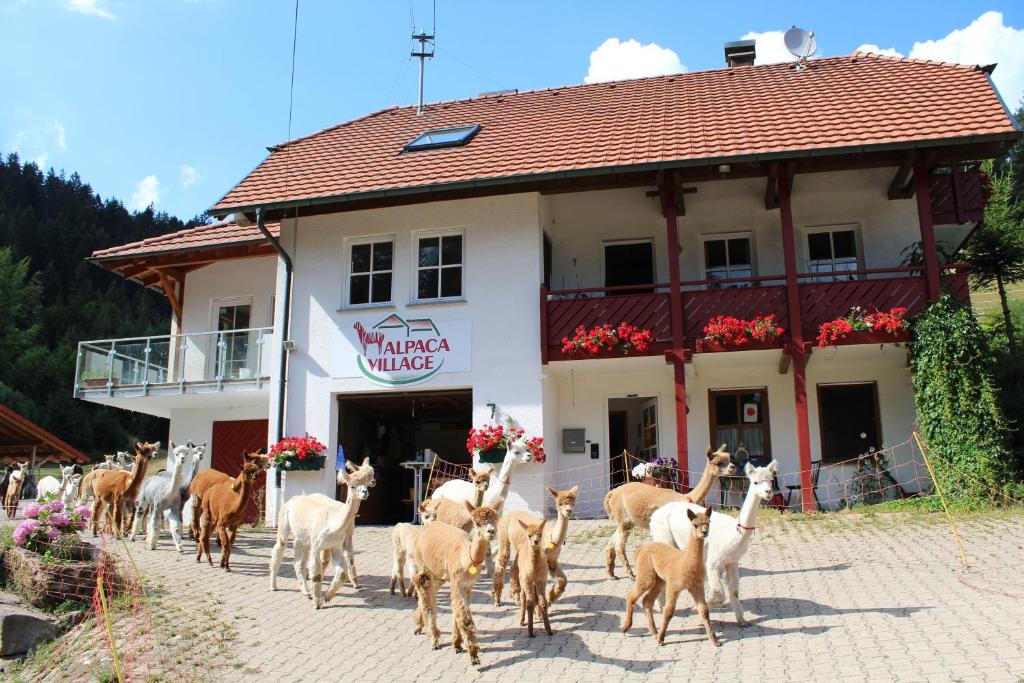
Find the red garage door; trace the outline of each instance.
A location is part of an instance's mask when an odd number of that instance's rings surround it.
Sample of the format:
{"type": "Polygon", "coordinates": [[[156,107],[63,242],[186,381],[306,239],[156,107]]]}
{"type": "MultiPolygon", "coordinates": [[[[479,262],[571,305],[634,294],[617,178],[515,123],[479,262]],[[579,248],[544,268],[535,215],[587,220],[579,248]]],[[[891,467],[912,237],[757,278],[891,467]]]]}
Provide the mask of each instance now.
{"type": "MultiPolygon", "coordinates": [[[[268,419],[253,420],[213,421],[211,452],[213,468],[234,477],[242,470],[243,454],[267,449],[268,419]]],[[[258,519],[264,506],[266,481],[266,474],[261,472],[255,484],[255,488],[246,510],[245,523],[253,523],[258,519]]]]}

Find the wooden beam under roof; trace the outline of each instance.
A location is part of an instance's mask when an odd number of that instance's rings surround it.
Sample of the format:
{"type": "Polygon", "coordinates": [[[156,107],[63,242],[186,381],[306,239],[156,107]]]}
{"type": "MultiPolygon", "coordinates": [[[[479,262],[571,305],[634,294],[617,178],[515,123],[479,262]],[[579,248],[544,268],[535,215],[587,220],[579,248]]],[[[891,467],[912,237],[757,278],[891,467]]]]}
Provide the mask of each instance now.
{"type": "Polygon", "coordinates": [[[156,271],[162,291],[168,300],[174,313],[179,328],[181,327],[183,314],[183,308],[176,289],[176,284],[181,280],[172,280],[172,276],[161,270],[156,271]]]}
{"type": "Polygon", "coordinates": [[[887,193],[890,200],[903,199],[907,199],[912,197],[914,193],[914,184],[912,180],[913,167],[916,160],[916,153],[910,150],[901,162],[892,180],[889,185],[887,193]]]}

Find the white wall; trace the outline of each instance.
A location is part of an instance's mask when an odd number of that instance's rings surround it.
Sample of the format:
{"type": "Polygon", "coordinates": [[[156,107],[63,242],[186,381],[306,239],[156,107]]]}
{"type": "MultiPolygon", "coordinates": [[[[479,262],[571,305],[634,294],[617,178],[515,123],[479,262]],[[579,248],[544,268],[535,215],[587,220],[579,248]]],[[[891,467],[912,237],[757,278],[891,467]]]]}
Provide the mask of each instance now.
{"type": "Polygon", "coordinates": [[[211,467],[212,453],[212,424],[216,421],[263,419],[267,417],[266,407],[258,406],[243,406],[230,408],[211,408],[175,410],[170,415],[169,441],[179,445],[190,440],[197,445],[206,442],[207,446],[201,468],[211,467]]]}

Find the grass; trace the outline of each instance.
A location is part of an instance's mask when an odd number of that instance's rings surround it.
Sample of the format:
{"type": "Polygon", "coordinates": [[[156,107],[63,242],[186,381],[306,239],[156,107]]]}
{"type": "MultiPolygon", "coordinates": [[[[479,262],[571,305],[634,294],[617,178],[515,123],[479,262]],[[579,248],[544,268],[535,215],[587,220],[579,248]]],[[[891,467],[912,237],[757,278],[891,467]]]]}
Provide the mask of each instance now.
{"type": "MultiPolygon", "coordinates": [[[[39,465],[36,469],[36,473],[35,478],[37,482],[46,476],[52,476],[60,481],[61,473],[59,464],[49,463],[39,465]]],[[[166,457],[153,458],[146,471],[150,474],[155,473],[162,469],[166,469],[166,457]]],[[[99,462],[104,462],[101,458],[98,462],[83,465],[83,469],[88,472],[90,466],[99,462]]]]}

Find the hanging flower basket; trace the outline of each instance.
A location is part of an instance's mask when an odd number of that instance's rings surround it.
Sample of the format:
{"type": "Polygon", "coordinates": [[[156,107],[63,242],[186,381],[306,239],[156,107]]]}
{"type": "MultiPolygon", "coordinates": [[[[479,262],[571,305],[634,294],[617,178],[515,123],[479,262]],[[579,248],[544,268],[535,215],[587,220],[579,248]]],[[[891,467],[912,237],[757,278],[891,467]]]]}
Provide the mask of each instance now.
{"type": "MultiPolygon", "coordinates": [[[[495,464],[503,462],[510,444],[524,437],[525,431],[514,418],[508,417],[503,424],[495,425],[487,425],[470,429],[466,444],[467,451],[471,456],[475,455],[480,463],[495,464]]],[[[546,453],[543,447],[543,437],[532,437],[527,439],[525,445],[534,460],[542,463],[546,461],[546,453]]]]}
{"type": "Polygon", "coordinates": [[[287,437],[272,446],[268,455],[274,467],[289,471],[316,471],[324,468],[326,457],[324,453],[327,447],[317,439],[307,434],[303,437],[287,437]]]}
{"type": "Polygon", "coordinates": [[[704,328],[705,339],[698,341],[698,351],[755,350],[777,348],[779,339],[785,330],[777,324],[775,314],[764,316],[758,316],[747,321],[733,316],[720,315],[710,319],[704,328]]]}
{"type": "Polygon", "coordinates": [[[620,355],[625,356],[647,353],[653,340],[652,332],[624,322],[617,326],[607,323],[593,327],[588,330],[583,324],[577,327],[572,337],[562,337],[562,352],[572,359],[585,359],[620,355]]]}
{"type": "Polygon", "coordinates": [[[821,324],[817,338],[817,346],[822,348],[833,345],[859,343],[890,343],[907,340],[909,333],[909,323],[904,317],[906,309],[901,307],[893,308],[887,312],[856,307],[845,316],[821,324]]]}
{"type": "Polygon", "coordinates": [[[499,464],[503,462],[507,452],[506,448],[493,448],[479,452],[478,462],[485,464],[499,464]]]}

